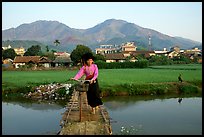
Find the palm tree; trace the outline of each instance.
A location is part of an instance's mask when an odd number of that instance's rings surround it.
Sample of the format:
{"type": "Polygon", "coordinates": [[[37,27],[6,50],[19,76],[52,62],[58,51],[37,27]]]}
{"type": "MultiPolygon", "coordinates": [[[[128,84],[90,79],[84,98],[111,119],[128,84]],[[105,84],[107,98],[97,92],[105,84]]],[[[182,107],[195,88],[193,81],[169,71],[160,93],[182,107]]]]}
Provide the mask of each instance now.
{"type": "Polygon", "coordinates": [[[54,43],[57,47],[60,43],[60,41],[56,39],[54,42],[54,43]]]}

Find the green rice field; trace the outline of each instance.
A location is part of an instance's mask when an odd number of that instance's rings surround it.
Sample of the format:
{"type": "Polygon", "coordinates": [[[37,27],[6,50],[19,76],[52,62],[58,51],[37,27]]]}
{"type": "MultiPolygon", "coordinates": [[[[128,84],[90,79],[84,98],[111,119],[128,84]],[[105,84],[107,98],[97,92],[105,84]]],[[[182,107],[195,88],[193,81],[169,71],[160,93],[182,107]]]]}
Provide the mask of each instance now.
{"type": "MultiPolygon", "coordinates": [[[[181,74],[184,81],[191,81],[202,80],[202,65],[200,64],[190,64],[186,65],[182,65],[160,66],[152,66],[148,68],[140,69],[99,69],[99,74],[98,78],[100,86],[104,87],[108,86],[112,86],[120,84],[125,84],[136,83],[140,84],[149,83],[174,82],[178,81],[178,75],[181,74]]],[[[70,70],[66,69],[68,70],[52,70],[30,71],[2,71],[2,89],[22,87],[30,85],[45,84],[56,82],[62,83],[69,82],[69,83],[74,81],[68,81],[69,78],[74,77],[77,72],[77,70],[70,70]]]]}

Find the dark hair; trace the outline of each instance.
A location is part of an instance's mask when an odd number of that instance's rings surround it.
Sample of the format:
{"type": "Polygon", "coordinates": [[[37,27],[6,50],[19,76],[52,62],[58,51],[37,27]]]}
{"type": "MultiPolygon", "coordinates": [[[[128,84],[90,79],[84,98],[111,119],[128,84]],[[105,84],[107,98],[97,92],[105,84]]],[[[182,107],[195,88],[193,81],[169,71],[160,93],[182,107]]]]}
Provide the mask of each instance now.
{"type": "Polygon", "coordinates": [[[82,55],[82,60],[85,64],[88,59],[93,59],[94,61],[94,57],[92,53],[86,53],[82,55]]]}

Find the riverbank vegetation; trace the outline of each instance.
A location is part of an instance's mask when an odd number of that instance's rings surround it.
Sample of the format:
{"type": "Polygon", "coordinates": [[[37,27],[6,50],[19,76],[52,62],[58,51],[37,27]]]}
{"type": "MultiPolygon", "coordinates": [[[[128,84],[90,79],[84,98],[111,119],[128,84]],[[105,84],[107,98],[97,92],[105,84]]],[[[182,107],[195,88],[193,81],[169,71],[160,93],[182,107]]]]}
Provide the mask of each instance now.
{"type": "MultiPolygon", "coordinates": [[[[111,96],[122,95],[150,95],[171,94],[175,93],[196,94],[202,94],[202,64],[184,64],[182,65],[156,66],[152,66],[147,68],[139,69],[99,69],[99,76],[98,78],[103,97],[104,96],[108,96],[113,95],[111,96]],[[181,74],[183,81],[182,83],[178,81],[179,74],[181,74]]],[[[42,84],[59,83],[70,83],[74,84],[74,81],[67,81],[76,74],[78,70],[71,70],[65,69],[63,70],[53,70],[19,71],[2,71],[2,94],[17,93],[27,93],[34,89],[32,88],[42,84]]]]}

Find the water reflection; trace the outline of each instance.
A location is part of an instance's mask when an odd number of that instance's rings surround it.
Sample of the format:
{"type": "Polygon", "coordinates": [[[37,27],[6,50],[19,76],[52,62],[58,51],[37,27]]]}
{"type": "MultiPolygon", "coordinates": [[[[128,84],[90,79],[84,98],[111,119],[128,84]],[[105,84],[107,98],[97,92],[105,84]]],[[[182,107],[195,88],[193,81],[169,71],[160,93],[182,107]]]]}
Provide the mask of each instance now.
{"type": "Polygon", "coordinates": [[[178,103],[181,103],[182,102],[182,98],[178,98],[178,103]]]}
{"type": "Polygon", "coordinates": [[[34,103],[10,102],[4,102],[3,100],[2,105],[2,134],[5,135],[42,135],[55,134],[55,136],[60,129],[60,121],[62,116],[61,114],[66,110],[61,106],[53,103],[41,102],[34,103]]]}
{"type": "Polygon", "coordinates": [[[143,99],[140,97],[117,97],[117,99],[110,98],[106,98],[105,105],[108,111],[112,121],[117,121],[112,123],[113,134],[125,134],[121,132],[121,127],[126,127],[130,129],[131,126],[134,126],[137,131],[130,134],[151,135],[202,135],[202,98],[198,97],[182,98],[182,103],[178,103],[178,97],[170,98],[161,97],[161,98],[148,97],[143,97],[143,99]]]}
{"type": "Polygon", "coordinates": [[[10,103],[5,103],[9,105],[10,104],[20,106],[26,109],[39,110],[43,111],[52,110],[58,110],[62,108],[62,106],[57,105],[53,102],[44,102],[30,103],[25,103],[14,102],[10,103]]]}
{"type": "MultiPolygon", "coordinates": [[[[136,96],[120,97],[109,97],[103,98],[104,104],[111,118],[111,122],[113,134],[144,135],[202,135],[202,97],[189,97],[147,96],[136,96]],[[182,102],[178,103],[179,98],[182,98],[182,102]]],[[[13,100],[10,99],[2,101],[2,135],[7,135],[56,135],[60,128],[60,121],[62,117],[61,114],[65,112],[65,106],[66,102],[61,103],[55,102],[48,102],[25,100],[22,99],[18,100],[13,100]]]]}

